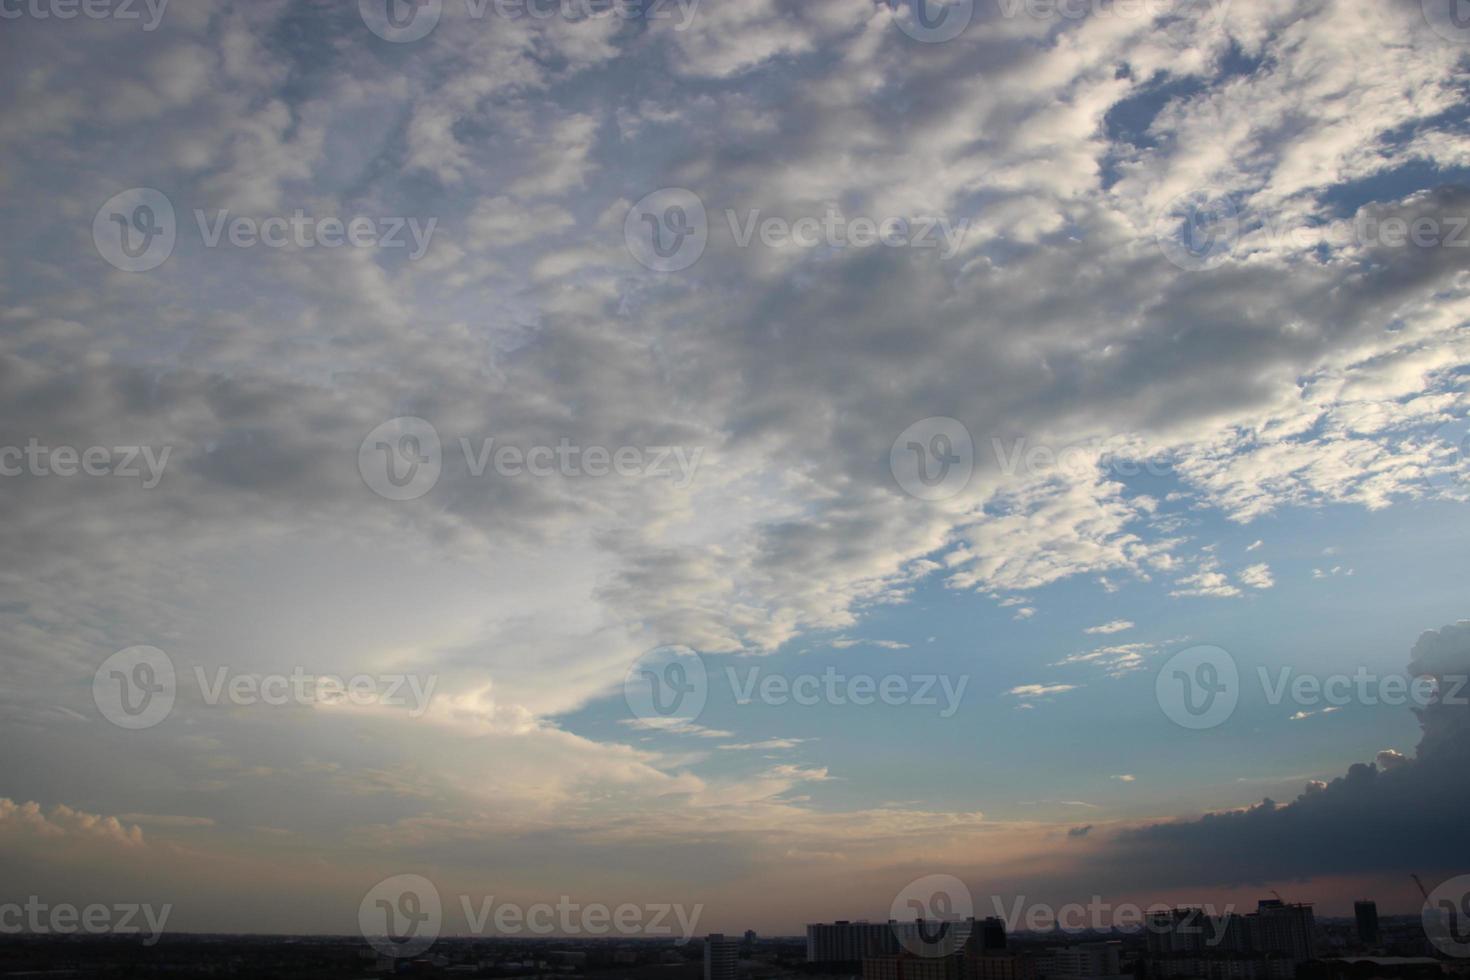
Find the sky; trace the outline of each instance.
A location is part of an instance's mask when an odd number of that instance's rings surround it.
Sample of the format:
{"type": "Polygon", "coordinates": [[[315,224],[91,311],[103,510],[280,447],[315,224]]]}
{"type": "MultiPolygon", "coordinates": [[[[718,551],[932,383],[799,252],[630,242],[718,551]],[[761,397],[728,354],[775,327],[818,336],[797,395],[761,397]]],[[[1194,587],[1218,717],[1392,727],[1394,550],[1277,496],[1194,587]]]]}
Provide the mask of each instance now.
{"type": "Polygon", "coordinates": [[[349,0],[0,0],[0,221],[0,720],[0,878],[48,903],[169,903],[177,931],[353,932],[381,882],[417,874],[443,898],[446,931],[465,931],[458,897],[699,907],[698,931],[798,933],[806,921],[887,917],[914,884],[952,875],[976,909],[1089,900],[1253,904],[1274,890],[1337,915],[1369,896],[1386,912],[1418,913],[1419,889],[1470,871],[1461,825],[1470,796],[1470,520],[1470,139],[1470,31],[1461,0],[952,0],[711,0],[626,4],[349,0]]]}

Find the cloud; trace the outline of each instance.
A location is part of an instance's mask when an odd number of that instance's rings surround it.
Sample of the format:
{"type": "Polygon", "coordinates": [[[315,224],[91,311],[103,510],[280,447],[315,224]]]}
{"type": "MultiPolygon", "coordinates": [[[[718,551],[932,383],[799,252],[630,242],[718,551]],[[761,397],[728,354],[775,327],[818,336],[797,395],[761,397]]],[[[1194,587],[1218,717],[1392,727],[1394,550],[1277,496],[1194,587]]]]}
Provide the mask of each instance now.
{"type": "Polygon", "coordinates": [[[1067,692],[1077,689],[1077,685],[1061,684],[1046,685],[1040,684],[1029,684],[1015,687],[1006,692],[1007,695],[1029,700],[1067,692]]]}
{"type": "Polygon", "coordinates": [[[1312,711],[1300,710],[1289,717],[1289,720],[1296,721],[1319,715],[1323,715],[1335,712],[1341,709],[1335,706],[1331,706],[1312,711]]]}
{"type": "Polygon", "coordinates": [[[829,645],[835,649],[847,649],[858,646],[868,646],[890,650],[899,650],[910,649],[909,644],[898,641],[857,639],[848,637],[839,637],[829,641],[829,645]]]}
{"type": "Polygon", "coordinates": [[[1145,666],[1145,657],[1158,651],[1158,645],[1149,643],[1130,643],[1106,646],[1071,655],[1051,666],[1067,666],[1077,664],[1090,664],[1100,668],[1111,677],[1117,677],[1141,669],[1145,666]]]}
{"type": "Polygon", "coordinates": [[[1275,581],[1268,564],[1262,563],[1243,568],[1238,574],[1239,581],[1245,585],[1262,590],[1274,587],[1275,581]]]}
{"type": "MultiPolygon", "coordinates": [[[[1355,764],[1343,775],[1328,781],[1310,781],[1296,798],[1284,804],[1268,798],[1248,808],[1210,813],[1198,819],[1153,824],[1117,831],[1089,865],[1093,872],[1158,889],[1179,885],[1227,886],[1312,877],[1419,869],[1425,873],[1458,873],[1457,858],[1447,842],[1455,840],[1462,813],[1470,802],[1470,786],[1462,777],[1470,757],[1470,709],[1462,699],[1449,703],[1451,681],[1440,685],[1446,699],[1415,710],[1423,733],[1412,758],[1392,750],[1381,751],[1373,762],[1355,764]]],[[[1446,678],[1470,674],[1470,620],[1423,633],[1410,652],[1409,674],[1446,678]]]]}
{"type": "Polygon", "coordinates": [[[1104,624],[1085,629],[1084,632],[1088,634],[1111,634],[1124,631],[1131,629],[1136,625],[1132,622],[1124,619],[1117,619],[1104,624]]]}
{"type": "Polygon", "coordinates": [[[722,750],[740,751],[755,750],[781,750],[794,748],[810,739],[777,738],[745,743],[732,743],[719,746],[722,750]]]}

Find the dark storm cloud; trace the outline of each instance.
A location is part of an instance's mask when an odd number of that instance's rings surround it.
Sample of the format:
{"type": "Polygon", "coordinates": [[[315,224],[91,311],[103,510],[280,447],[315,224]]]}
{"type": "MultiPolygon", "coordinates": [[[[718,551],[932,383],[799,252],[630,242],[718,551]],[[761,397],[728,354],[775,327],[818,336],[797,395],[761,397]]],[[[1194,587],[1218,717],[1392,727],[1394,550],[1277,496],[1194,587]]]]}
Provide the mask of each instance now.
{"type": "Polygon", "coordinates": [[[1090,869],[1125,887],[1225,886],[1257,884],[1285,879],[1369,872],[1462,872],[1470,854],[1465,834],[1465,815],[1470,812],[1470,710],[1464,678],[1470,674],[1470,620],[1422,635],[1411,653],[1410,675],[1436,675],[1446,702],[1452,694],[1457,703],[1434,703],[1417,711],[1423,734],[1413,758],[1385,751],[1374,762],[1355,763],[1345,774],[1325,783],[1313,782],[1293,801],[1282,803],[1267,799],[1244,810],[1211,813],[1195,820],[1150,825],[1116,834],[1093,862],[1090,869]]]}

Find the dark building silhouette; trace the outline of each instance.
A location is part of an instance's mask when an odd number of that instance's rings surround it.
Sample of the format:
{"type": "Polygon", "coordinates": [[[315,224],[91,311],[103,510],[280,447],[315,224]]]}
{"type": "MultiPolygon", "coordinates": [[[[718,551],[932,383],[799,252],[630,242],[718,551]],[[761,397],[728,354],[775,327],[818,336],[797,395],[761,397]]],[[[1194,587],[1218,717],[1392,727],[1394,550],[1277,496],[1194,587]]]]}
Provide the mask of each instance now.
{"type": "Polygon", "coordinates": [[[1370,900],[1355,901],[1354,907],[1358,940],[1365,947],[1376,947],[1381,945],[1381,935],[1379,925],[1378,913],[1375,902],[1370,900]]]}

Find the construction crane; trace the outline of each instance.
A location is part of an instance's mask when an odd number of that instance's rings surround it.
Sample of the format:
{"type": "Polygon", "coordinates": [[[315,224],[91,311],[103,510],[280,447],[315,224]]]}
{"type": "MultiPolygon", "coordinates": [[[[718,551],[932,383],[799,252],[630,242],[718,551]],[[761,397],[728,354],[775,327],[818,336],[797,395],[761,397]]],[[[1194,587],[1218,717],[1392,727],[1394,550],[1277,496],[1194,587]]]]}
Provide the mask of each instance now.
{"type": "Polygon", "coordinates": [[[1422,882],[1417,874],[1411,873],[1410,876],[1420,891],[1426,903],[1429,901],[1429,894],[1422,882]]]}

